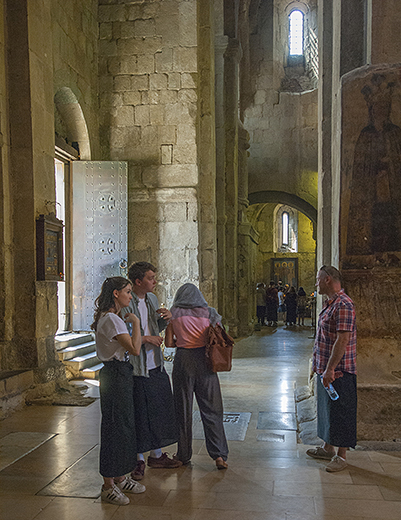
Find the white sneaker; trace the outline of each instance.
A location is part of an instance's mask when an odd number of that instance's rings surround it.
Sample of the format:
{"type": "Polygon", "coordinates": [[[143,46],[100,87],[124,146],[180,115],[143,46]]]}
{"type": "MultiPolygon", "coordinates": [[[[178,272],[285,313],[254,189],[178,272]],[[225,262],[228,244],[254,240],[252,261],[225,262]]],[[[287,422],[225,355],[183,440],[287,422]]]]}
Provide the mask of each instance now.
{"type": "Polygon", "coordinates": [[[133,479],[132,477],[128,476],[121,482],[115,484],[119,487],[119,489],[125,493],[133,493],[137,494],[142,493],[146,490],[146,487],[133,479]]]}
{"type": "Polygon", "coordinates": [[[346,460],[341,457],[337,455],[335,455],[331,460],[331,461],[326,467],[326,471],[329,472],[337,472],[342,470],[346,468],[347,464],[346,460]]]}
{"type": "Polygon", "coordinates": [[[104,490],[102,487],[101,494],[101,501],[106,502],[116,505],[126,505],[130,503],[129,498],[124,495],[117,485],[114,484],[112,488],[106,489],[104,490]]]}

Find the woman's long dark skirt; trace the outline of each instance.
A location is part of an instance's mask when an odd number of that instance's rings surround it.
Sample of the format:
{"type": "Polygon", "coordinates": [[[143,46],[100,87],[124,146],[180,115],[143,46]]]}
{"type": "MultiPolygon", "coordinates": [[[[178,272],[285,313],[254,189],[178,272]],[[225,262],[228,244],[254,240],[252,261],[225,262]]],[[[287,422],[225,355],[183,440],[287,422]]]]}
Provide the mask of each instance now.
{"type": "Polygon", "coordinates": [[[128,362],[114,360],[105,363],[99,374],[100,386],[100,398],[102,418],[101,423],[100,468],[100,474],[104,477],[118,477],[130,472],[136,467],[136,449],[135,419],[133,399],[133,386],[132,365],[128,362]]]}
{"type": "Polygon", "coordinates": [[[162,370],[158,367],[149,371],[149,377],[134,376],[134,400],[136,424],[137,446],[138,453],[142,453],[170,445],[176,443],[178,439],[178,431],[175,414],[172,390],[169,377],[164,368],[162,370]]]}
{"type": "Polygon", "coordinates": [[[177,348],[172,375],[175,405],[179,429],[179,437],[177,458],[186,464],[192,457],[192,423],[193,395],[195,395],[199,408],[204,430],[207,450],[213,460],[220,457],[227,461],[228,447],[223,422],[223,406],[218,375],[210,371],[206,364],[205,347],[192,349],[177,348]]]}
{"type": "Polygon", "coordinates": [[[318,436],[328,444],[338,447],[350,447],[354,448],[356,444],[357,424],[357,400],[356,375],[350,373],[344,372],[342,377],[336,379],[333,383],[333,385],[339,395],[338,399],[334,401],[330,399],[318,375],[317,379],[317,404],[318,436]]]}
{"type": "Polygon", "coordinates": [[[278,320],[278,316],[277,312],[278,310],[278,306],[276,302],[274,301],[267,301],[266,306],[266,321],[271,322],[269,321],[277,322],[278,320]]]}

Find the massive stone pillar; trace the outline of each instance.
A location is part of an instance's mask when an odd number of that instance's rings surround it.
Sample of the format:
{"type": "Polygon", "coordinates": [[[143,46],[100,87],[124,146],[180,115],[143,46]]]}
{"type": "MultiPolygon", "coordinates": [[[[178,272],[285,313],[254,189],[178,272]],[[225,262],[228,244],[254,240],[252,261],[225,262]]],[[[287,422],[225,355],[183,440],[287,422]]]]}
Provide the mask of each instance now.
{"type": "Polygon", "coordinates": [[[360,437],[381,440],[395,439],[400,425],[393,420],[400,415],[399,400],[401,393],[401,351],[400,346],[401,330],[399,316],[401,312],[401,221],[398,209],[401,205],[400,160],[401,135],[400,100],[401,88],[398,81],[401,71],[399,66],[386,64],[360,68],[344,76],[342,92],[341,201],[341,228],[340,261],[346,289],[356,304],[358,336],[358,374],[360,403],[370,412],[360,417],[360,437]]]}
{"type": "Polygon", "coordinates": [[[400,68],[399,64],[401,55],[399,28],[401,20],[401,6],[399,2],[374,0],[368,13],[372,15],[365,28],[372,31],[366,37],[371,43],[371,64],[356,68],[343,76],[338,97],[339,103],[338,149],[335,150],[341,183],[341,205],[339,264],[343,272],[345,288],[356,304],[358,336],[358,396],[362,413],[358,418],[359,439],[393,440],[398,435],[399,427],[401,384],[400,316],[401,310],[401,220],[399,209],[401,202],[401,161],[399,152],[401,145],[400,68]]]}
{"type": "Polygon", "coordinates": [[[52,82],[53,73],[51,7],[47,2],[36,6],[25,0],[6,1],[5,18],[7,25],[6,37],[7,109],[9,135],[7,141],[7,169],[2,172],[7,178],[5,198],[10,206],[10,213],[7,217],[9,228],[7,232],[6,249],[6,267],[9,277],[3,291],[6,306],[4,335],[2,339],[1,366],[2,370],[17,370],[34,369],[36,383],[51,383],[65,372],[56,357],[54,346],[54,335],[57,329],[57,282],[37,282],[36,263],[36,242],[35,220],[41,213],[46,215],[54,210],[55,189],[54,172],[54,112],[52,82]]]}
{"type": "MultiPolygon", "coordinates": [[[[213,124],[211,111],[210,70],[201,65],[209,77],[204,84],[199,68],[198,36],[204,42],[208,40],[207,25],[203,20],[198,32],[198,1],[166,0],[162,2],[133,3],[128,1],[99,6],[101,66],[101,139],[104,157],[114,160],[127,160],[129,164],[129,232],[128,241],[129,261],[147,260],[158,266],[159,286],[156,291],[163,302],[170,306],[175,292],[181,284],[188,281],[198,284],[200,280],[199,263],[205,268],[204,279],[208,278],[214,264],[214,239],[202,245],[206,255],[199,255],[199,231],[213,225],[214,215],[198,215],[199,189],[203,200],[210,200],[214,194],[206,195],[205,186],[214,173],[210,158],[204,144],[198,148],[198,129],[203,137],[209,132],[212,147],[210,129],[213,124]],[[207,121],[199,126],[200,90],[206,95],[205,115],[207,121]]],[[[213,280],[207,294],[213,299],[213,280]]],[[[202,3],[207,12],[201,16],[208,18],[209,7],[202,3]]],[[[210,57],[210,43],[203,48],[210,57]]]]}

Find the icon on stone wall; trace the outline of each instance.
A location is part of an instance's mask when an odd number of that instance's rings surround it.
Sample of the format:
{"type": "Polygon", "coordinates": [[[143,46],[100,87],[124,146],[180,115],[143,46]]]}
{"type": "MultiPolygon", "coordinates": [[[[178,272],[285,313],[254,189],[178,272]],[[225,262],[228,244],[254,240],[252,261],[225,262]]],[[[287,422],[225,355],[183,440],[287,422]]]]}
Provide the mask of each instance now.
{"type": "Polygon", "coordinates": [[[391,122],[391,108],[394,89],[398,86],[395,81],[389,81],[385,74],[373,74],[370,82],[364,86],[361,90],[368,108],[369,120],[367,124],[360,133],[355,147],[353,161],[346,250],[348,255],[368,255],[378,252],[401,251],[401,128],[391,122]]]}

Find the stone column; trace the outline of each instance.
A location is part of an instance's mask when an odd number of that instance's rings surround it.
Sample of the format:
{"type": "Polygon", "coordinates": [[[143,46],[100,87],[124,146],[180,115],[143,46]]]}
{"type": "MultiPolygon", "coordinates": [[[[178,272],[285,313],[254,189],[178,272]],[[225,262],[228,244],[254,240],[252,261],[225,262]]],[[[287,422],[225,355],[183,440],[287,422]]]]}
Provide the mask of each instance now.
{"type": "Polygon", "coordinates": [[[13,209],[12,244],[9,253],[11,280],[7,283],[12,292],[7,298],[9,312],[8,349],[2,352],[2,369],[35,369],[35,383],[52,383],[56,378],[65,376],[64,368],[56,357],[54,346],[54,335],[57,329],[57,282],[38,282],[36,271],[36,240],[35,221],[39,214],[47,214],[54,210],[55,189],[54,172],[54,110],[52,84],[53,70],[51,5],[47,3],[34,5],[26,0],[15,0],[6,4],[7,38],[8,107],[10,146],[9,160],[10,196],[13,209]]]}
{"type": "Polygon", "coordinates": [[[341,6],[342,2],[333,2],[333,21],[332,25],[333,29],[332,60],[332,91],[331,118],[332,122],[331,129],[331,152],[332,156],[331,171],[331,184],[332,190],[330,211],[331,209],[331,264],[335,266],[339,266],[339,234],[340,190],[341,132],[341,79],[340,75],[341,65],[341,6]]]}
{"type": "Polygon", "coordinates": [[[239,223],[238,232],[238,305],[239,335],[247,334],[251,331],[252,319],[254,312],[254,291],[255,283],[253,272],[254,271],[252,262],[253,258],[252,252],[254,235],[254,231],[247,217],[247,209],[249,205],[248,196],[248,171],[247,162],[249,154],[249,133],[240,122],[238,130],[238,216],[239,223]]]}
{"type": "Polygon", "coordinates": [[[226,203],[226,199],[225,186],[226,182],[225,173],[225,124],[224,119],[225,115],[224,104],[224,54],[227,48],[228,42],[228,37],[223,35],[217,35],[215,41],[215,71],[216,75],[215,80],[215,106],[216,136],[216,213],[217,235],[217,272],[218,304],[219,313],[226,317],[225,300],[225,247],[226,203]]]}
{"type": "Polygon", "coordinates": [[[9,91],[8,110],[12,117],[9,123],[10,131],[10,186],[12,205],[16,210],[12,233],[13,244],[11,253],[13,265],[12,277],[14,284],[13,295],[9,294],[9,305],[13,310],[12,322],[13,326],[12,336],[13,343],[8,351],[4,352],[2,368],[6,370],[28,368],[37,366],[38,358],[35,339],[36,335],[35,317],[36,313],[35,290],[36,271],[35,256],[35,211],[33,198],[34,186],[31,108],[29,75],[28,12],[27,1],[19,0],[15,2],[7,2],[6,15],[8,22],[8,61],[7,66],[9,91]],[[18,293],[25,295],[18,303],[15,292],[17,286],[18,293]]]}
{"type": "Polygon", "coordinates": [[[215,102],[214,93],[215,89],[214,36],[213,20],[214,16],[212,0],[198,0],[198,58],[199,80],[198,110],[199,114],[199,139],[198,143],[199,175],[198,193],[199,207],[199,262],[200,288],[209,304],[217,307],[217,250],[216,227],[216,175],[215,102]]]}
{"type": "MultiPolygon", "coordinates": [[[[12,265],[12,246],[13,242],[12,229],[12,214],[11,185],[12,179],[9,170],[8,162],[10,150],[9,147],[9,125],[6,117],[7,111],[7,105],[9,97],[8,93],[6,75],[6,64],[7,48],[6,33],[4,23],[0,23],[0,28],[0,242],[2,246],[0,250],[0,336],[1,340],[0,347],[0,365],[4,370],[3,353],[9,352],[9,342],[12,337],[12,307],[13,295],[12,274],[13,270],[12,265]]],[[[3,15],[4,2],[0,2],[0,8],[3,15]]]]}
{"type": "Polygon", "coordinates": [[[332,0],[319,0],[318,13],[319,19],[318,23],[319,31],[318,45],[319,65],[318,112],[318,137],[319,141],[318,152],[318,211],[317,234],[317,266],[331,264],[331,229],[332,225],[331,218],[332,196],[331,192],[332,178],[331,172],[332,164],[331,144],[332,132],[332,73],[333,51],[333,11],[332,0]]]}
{"type": "Polygon", "coordinates": [[[226,298],[230,302],[226,309],[226,318],[232,334],[236,335],[238,330],[238,131],[239,71],[239,63],[241,55],[240,42],[234,38],[229,38],[227,47],[224,57],[224,80],[225,102],[224,106],[225,116],[225,167],[226,189],[226,238],[225,279],[226,298]]]}

